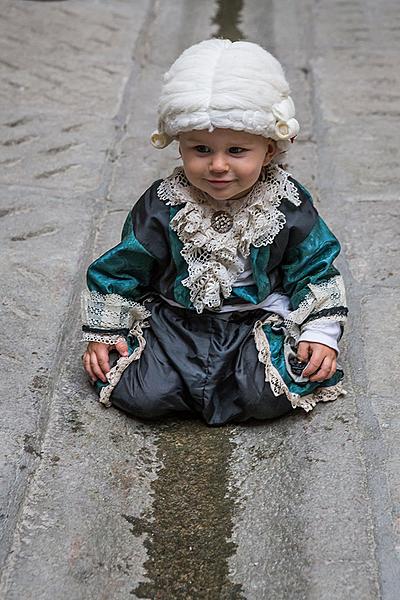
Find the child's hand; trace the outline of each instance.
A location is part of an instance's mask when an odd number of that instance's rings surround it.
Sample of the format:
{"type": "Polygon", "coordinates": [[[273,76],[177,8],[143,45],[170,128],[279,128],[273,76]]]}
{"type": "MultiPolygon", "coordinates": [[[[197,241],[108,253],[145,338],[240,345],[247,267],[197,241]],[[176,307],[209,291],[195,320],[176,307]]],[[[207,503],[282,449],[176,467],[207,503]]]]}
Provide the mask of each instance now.
{"type": "Polygon", "coordinates": [[[121,339],[117,343],[113,345],[97,342],[89,342],[86,350],[83,356],[83,361],[84,367],[92,382],[95,382],[97,378],[104,382],[108,382],[105,376],[110,370],[109,357],[109,353],[111,350],[115,350],[122,356],[128,356],[128,348],[125,340],[121,339]]]}
{"type": "Polygon", "coordinates": [[[333,349],[323,344],[312,342],[303,341],[298,344],[297,357],[301,362],[309,363],[302,373],[303,376],[308,377],[310,381],[323,381],[332,377],[336,370],[336,351],[333,349]]]}

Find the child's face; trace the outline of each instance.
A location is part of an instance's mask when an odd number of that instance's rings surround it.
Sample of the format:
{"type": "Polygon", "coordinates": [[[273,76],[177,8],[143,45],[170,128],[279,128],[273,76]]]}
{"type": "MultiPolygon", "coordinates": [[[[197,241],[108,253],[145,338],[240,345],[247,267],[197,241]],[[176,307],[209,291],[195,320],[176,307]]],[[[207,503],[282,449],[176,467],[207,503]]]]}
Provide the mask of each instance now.
{"type": "Polygon", "coordinates": [[[262,167],[268,164],[276,153],[276,143],[261,136],[228,129],[215,129],[212,133],[205,130],[197,130],[181,133],[179,137],[179,145],[185,173],[187,178],[192,185],[207,193],[216,200],[225,200],[238,198],[244,196],[258,180],[262,167]]]}

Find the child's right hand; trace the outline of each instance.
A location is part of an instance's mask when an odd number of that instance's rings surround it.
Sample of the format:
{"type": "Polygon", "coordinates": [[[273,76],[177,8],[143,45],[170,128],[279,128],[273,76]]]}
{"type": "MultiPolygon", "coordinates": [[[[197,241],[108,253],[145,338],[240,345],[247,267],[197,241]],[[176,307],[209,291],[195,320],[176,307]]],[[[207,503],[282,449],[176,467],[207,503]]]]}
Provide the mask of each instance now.
{"type": "Polygon", "coordinates": [[[105,375],[110,371],[109,356],[110,351],[115,350],[122,356],[128,356],[128,347],[125,340],[121,339],[115,344],[111,345],[98,342],[89,342],[86,350],[82,357],[85,370],[93,383],[98,379],[99,379],[105,383],[108,382],[105,375]]]}

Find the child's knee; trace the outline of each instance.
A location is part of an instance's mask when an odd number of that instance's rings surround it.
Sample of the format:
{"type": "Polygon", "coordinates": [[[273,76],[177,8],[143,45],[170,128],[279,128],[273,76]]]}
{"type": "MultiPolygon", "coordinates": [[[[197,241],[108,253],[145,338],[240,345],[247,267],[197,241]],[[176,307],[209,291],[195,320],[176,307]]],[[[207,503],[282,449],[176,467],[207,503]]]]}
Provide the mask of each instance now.
{"type": "Polygon", "coordinates": [[[146,419],[155,419],[165,415],[166,411],[160,400],[159,394],[155,393],[149,393],[149,391],[141,391],[140,393],[132,394],[126,393],[126,388],[117,386],[114,390],[111,396],[111,401],[114,406],[133,416],[146,419]]]}
{"type": "Polygon", "coordinates": [[[252,418],[259,420],[272,420],[288,414],[294,411],[293,407],[285,395],[274,396],[268,385],[260,395],[248,395],[243,398],[243,408],[246,420],[252,418]]]}

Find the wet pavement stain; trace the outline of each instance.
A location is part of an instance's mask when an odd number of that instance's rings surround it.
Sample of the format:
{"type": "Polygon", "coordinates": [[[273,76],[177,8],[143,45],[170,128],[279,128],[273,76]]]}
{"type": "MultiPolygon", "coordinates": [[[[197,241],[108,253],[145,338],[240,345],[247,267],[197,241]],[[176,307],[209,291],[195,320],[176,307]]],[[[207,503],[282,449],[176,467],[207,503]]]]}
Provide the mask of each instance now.
{"type": "Polygon", "coordinates": [[[217,25],[219,29],[214,35],[213,37],[229,39],[233,41],[244,39],[245,37],[239,26],[240,22],[240,14],[243,7],[243,0],[219,0],[217,14],[213,19],[212,23],[217,25]]]}
{"type": "Polygon", "coordinates": [[[235,491],[231,484],[228,492],[228,466],[233,447],[230,437],[231,430],[229,426],[221,428],[209,428],[199,421],[188,420],[159,425],[158,457],[163,466],[152,484],[154,499],[152,514],[147,518],[138,519],[125,515],[120,515],[129,523],[132,534],[136,536],[147,534],[145,544],[149,557],[145,564],[147,582],[143,582],[130,593],[138,598],[165,600],[215,599],[222,600],[244,600],[241,586],[229,581],[227,560],[235,551],[236,545],[231,541],[235,491]]]}

